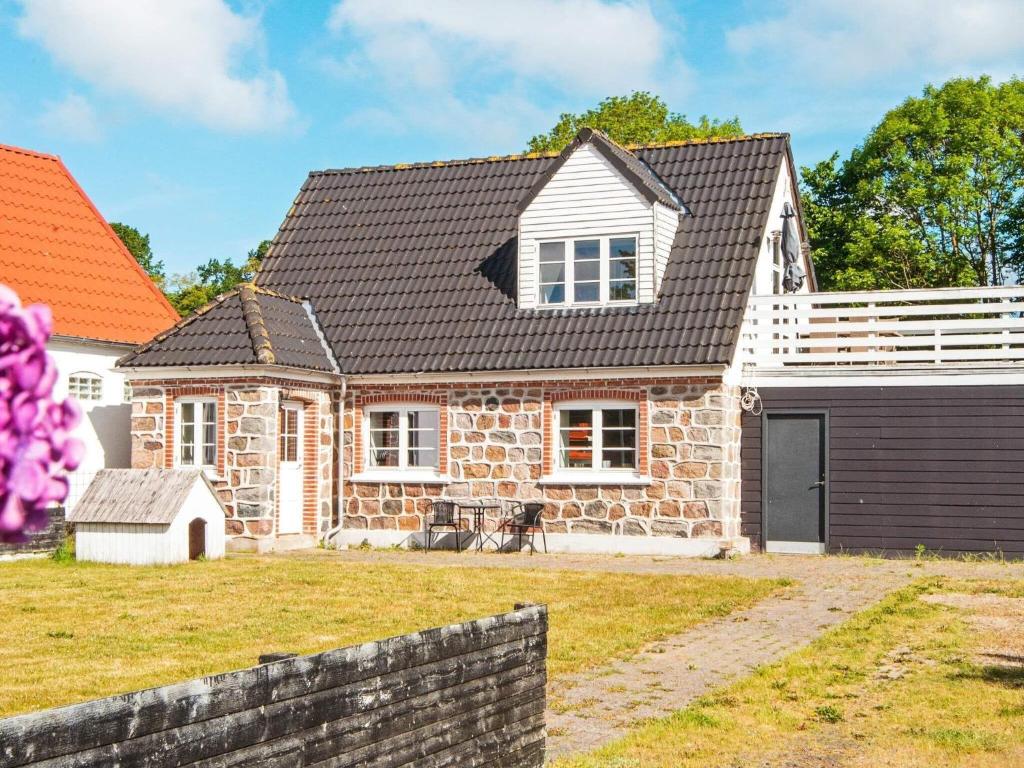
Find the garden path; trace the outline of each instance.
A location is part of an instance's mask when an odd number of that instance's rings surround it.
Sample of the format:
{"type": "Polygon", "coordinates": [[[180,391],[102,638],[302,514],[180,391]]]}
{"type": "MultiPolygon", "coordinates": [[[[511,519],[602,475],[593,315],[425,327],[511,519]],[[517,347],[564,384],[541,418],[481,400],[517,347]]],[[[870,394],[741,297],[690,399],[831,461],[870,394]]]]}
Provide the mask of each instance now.
{"type": "Polygon", "coordinates": [[[731,560],[575,555],[515,555],[396,552],[351,550],[329,554],[352,561],[475,567],[543,568],[615,572],[742,576],[752,578],[792,578],[794,586],[747,609],[706,623],[651,645],[627,660],[611,662],[607,667],[555,680],[549,683],[548,726],[548,758],[588,751],[626,734],[639,720],[669,715],[718,687],[735,681],[805,646],[832,627],[881,600],[887,594],[921,577],[1024,578],[1024,564],[924,559],[920,561],[841,556],[820,557],[755,555],[731,560]]]}

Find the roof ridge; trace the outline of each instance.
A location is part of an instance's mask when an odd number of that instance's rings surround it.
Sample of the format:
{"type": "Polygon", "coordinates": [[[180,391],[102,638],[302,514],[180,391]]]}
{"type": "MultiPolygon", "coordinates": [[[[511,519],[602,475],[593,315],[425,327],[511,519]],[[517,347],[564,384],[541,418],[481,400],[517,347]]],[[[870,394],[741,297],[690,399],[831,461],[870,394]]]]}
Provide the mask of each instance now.
{"type": "Polygon", "coordinates": [[[759,132],[731,137],[711,137],[636,144],[625,144],[619,145],[631,151],[649,149],[671,148],[681,146],[714,144],[738,142],[779,138],[785,138],[790,135],[785,132],[759,132]]]}
{"type": "Polygon", "coordinates": [[[73,188],[87,206],[94,214],[109,238],[120,252],[123,260],[127,261],[129,267],[133,269],[139,275],[158,303],[162,303],[173,315],[180,315],[175,308],[123,242],[121,238],[112,228],[109,222],[102,214],[70,171],[60,158],[56,156],[55,161],[70,182],[73,188]]]}
{"type": "Polygon", "coordinates": [[[244,283],[238,286],[238,293],[241,303],[243,319],[246,326],[257,362],[261,364],[271,365],[275,363],[275,355],[272,343],[263,318],[256,291],[251,283],[244,283]]]}
{"type": "Polygon", "coordinates": [[[0,151],[9,151],[14,153],[37,158],[60,162],[59,155],[48,153],[8,144],[0,143],[0,151]]]}
{"type": "MultiPolygon", "coordinates": [[[[557,151],[517,153],[514,154],[403,163],[323,169],[311,171],[309,175],[333,175],[393,171],[416,170],[439,167],[454,167],[501,162],[520,161],[558,157],[563,150],[557,151]]],[[[621,144],[616,143],[621,147],[632,152],[637,150],[666,148],[693,145],[715,144],[789,137],[787,132],[759,132],[732,137],[720,137],[700,138],[660,142],[621,144]]],[[[591,129],[609,141],[615,141],[597,129],[591,129]]]]}
{"type": "Polygon", "coordinates": [[[305,303],[309,298],[287,294],[268,288],[258,285],[254,282],[242,284],[251,288],[255,293],[265,295],[290,301],[296,303],[305,303]]]}

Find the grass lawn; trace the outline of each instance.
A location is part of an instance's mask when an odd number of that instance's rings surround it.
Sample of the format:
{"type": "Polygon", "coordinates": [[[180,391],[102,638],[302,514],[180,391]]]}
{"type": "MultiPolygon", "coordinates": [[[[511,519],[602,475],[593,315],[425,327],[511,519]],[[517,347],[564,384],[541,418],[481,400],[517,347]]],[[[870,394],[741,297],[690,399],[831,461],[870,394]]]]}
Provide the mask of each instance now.
{"type": "Polygon", "coordinates": [[[549,672],[554,676],[598,665],[705,620],[743,608],[786,586],[784,581],[734,578],[600,573],[346,563],[331,557],[240,557],[175,566],[126,567],[32,559],[0,564],[0,717],[251,666],[260,654],[271,651],[315,652],[510,610],[515,602],[547,602],[550,611],[549,672]]]}
{"type": "Polygon", "coordinates": [[[1024,586],[1019,582],[950,581],[931,579],[901,591],[830,632],[807,649],[707,697],[675,715],[643,725],[623,739],[589,755],[557,762],[559,768],[680,768],[715,765],[802,768],[827,766],[904,768],[960,766],[986,768],[1024,765],[1024,599],[1024,586]]]}

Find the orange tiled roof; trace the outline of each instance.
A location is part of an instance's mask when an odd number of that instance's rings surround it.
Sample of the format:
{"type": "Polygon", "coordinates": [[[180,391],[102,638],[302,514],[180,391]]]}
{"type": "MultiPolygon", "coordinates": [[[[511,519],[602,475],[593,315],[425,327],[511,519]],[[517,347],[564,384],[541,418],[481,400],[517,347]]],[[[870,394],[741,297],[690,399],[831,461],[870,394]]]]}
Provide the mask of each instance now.
{"type": "Polygon", "coordinates": [[[12,288],[25,303],[48,303],[54,314],[54,334],[119,342],[142,343],[175,323],[179,316],[121,242],[58,157],[0,144],[0,282],[12,288]]]}

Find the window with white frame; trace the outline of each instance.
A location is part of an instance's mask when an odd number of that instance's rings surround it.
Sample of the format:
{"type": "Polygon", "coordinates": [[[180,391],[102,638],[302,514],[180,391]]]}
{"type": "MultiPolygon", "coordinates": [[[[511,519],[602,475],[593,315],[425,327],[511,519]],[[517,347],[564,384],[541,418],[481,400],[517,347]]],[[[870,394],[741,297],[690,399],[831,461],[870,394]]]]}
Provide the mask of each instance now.
{"type": "Polygon", "coordinates": [[[401,470],[405,469],[438,470],[440,450],[439,408],[417,405],[402,406],[388,405],[367,409],[366,420],[367,469],[401,470]]]}
{"type": "Polygon", "coordinates": [[[97,401],[102,399],[102,378],[97,374],[89,372],[77,372],[69,376],[68,383],[68,394],[72,397],[80,401],[97,401]]]}
{"type": "Polygon", "coordinates": [[[178,400],[177,405],[177,466],[193,467],[216,468],[218,463],[217,448],[217,403],[215,399],[198,398],[178,400]]]}
{"type": "Polygon", "coordinates": [[[280,460],[286,462],[298,462],[301,456],[300,441],[300,423],[299,409],[295,407],[282,407],[280,413],[279,456],[280,460]]]}
{"type": "Polygon", "coordinates": [[[611,403],[592,404],[582,403],[558,404],[555,409],[555,422],[558,433],[557,467],[563,471],[638,471],[638,408],[634,405],[611,403]]]}
{"type": "Polygon", "coordinates": [[[637,276],[638,272],[637,236],[630,235],[580,238],[539,242],[539,305],[544,306],[564,306],[633,303],[637,302],[638,288],[637,276]]]}

